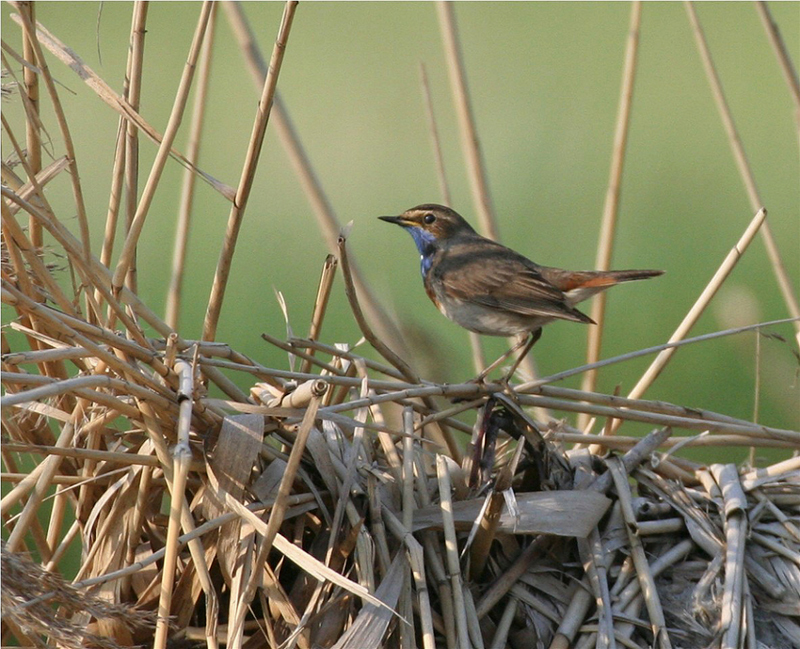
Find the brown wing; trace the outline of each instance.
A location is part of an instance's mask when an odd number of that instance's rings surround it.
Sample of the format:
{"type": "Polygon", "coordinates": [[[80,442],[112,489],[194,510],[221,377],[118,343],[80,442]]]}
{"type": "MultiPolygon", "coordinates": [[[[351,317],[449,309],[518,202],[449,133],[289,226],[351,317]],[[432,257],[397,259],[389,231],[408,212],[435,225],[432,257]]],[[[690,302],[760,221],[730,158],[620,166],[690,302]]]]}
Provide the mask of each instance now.
{"type": "Polygon", "coordinates": [[[548,281],[541,273],[538,266],[521,255],[501,245],[486,239],[463,241],[451,246],[433,271],[442,284],[442,289],[447,295],[462,300],[468,300],[489,308],[512,312],[524,316],[535,316],[550,317],[581,322],[592,322],[590,318],[579,311],[567,305],[564,293],[548,281]]]}

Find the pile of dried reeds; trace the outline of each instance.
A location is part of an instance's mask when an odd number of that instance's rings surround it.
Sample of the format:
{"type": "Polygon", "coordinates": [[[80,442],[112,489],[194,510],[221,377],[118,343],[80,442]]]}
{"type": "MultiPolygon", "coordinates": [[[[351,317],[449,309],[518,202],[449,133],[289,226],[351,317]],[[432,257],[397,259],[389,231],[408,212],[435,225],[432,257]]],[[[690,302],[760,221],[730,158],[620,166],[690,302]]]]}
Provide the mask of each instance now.
{"type": "MultiPolygon", "coordinates": [[[[31,5],[19,3],[25,44],[24,98],[42,81],[58,114],[66,154],[45,168],[36,160],[38,108],[27,99],[27,151],[3,121],[24,173],[4,167],[2,300],[16,314],[3,335],[3,483],[3,627],[4,637],[26,646],[167,646],[432,647],[800,646],[800,433],[639,397],[680,345],[717,335],[681,340],[763,222],[762,209],[667,345],[511,386],[489,382],[442,385],[423,380],[390,348],[397,342],[347,256],[346,234],[339,234],[323,270],[308,338],[266,341],[289,352],[289,370],[265,367],[213,338],[235,240],[260,148],[294,6],[289,3],[280,31],[241,181],[235,191],[210,178],[170,147],[186,98],[179,98],[163,139],[136,111],[135,91],[119,97],[65,46],[31,22],[31,5]],[[187,340],[152,312],[130,287],[133,256],[150,199],[169,154],[233,199],[230,222],[202,340],[187,340]],[[159,143],[159,154],[140,198],[134,197],[124,248],[115,267],[109,262],[120,197],[109,212],[108,235],[100,259],[91,252],[79,176],[55,86],[41,54],[43,44],[64,59],[120,114],[120,142],[135,146],[137,128],[159,143]],[[565,377],[656,351],[657,358],[630,397],[554,386],[565,377]],[[352,345],[324,345],[318,338],[337,265],[360,330],[386,363],[369,359],[352,345]],[[770,447],[794,451],[794,457],[762,469],[699,465],[674,454],[683,445],[770,447]],[[66,228],[66,210],[49,205],[43,187],[67,170],[74,184],[80,236],[66,228]],[[66,291],[41,253],[45,231],[70,268],[74,288],[66,291]],[[605,421],[602,434],[592,435],[546,415],[551,408],[605,421]],[[614,434],[625,421],[645,422],[655,429],[641,440],[614,434]],[[64,567],[75,546],[80,552],[77,573],[64,567]]],[[[144,32],[145,10],[134,6],[130,79],[138,79],[137,38],[144,32]]],[[[451,9],[443,4],[441,17],[456,74],[460,71],[451,9]]],[[[205,3],[189,62],[197,60],[214,11],[205,3]]],[[[276,102],[274,109],[314,193],[313,178],[276,102]]],[[[130,168],[122,145],[114,174],[118,190],[130,168]]],[[[229,17],[245,36],[247,27],[237,5],[229,4],[229,17]]],[[[173,289],[169,322],[174,323],[180,289],[173,289]]],[[[339,231],[331,217],[325,227],[330,240],[339,231]]]]}

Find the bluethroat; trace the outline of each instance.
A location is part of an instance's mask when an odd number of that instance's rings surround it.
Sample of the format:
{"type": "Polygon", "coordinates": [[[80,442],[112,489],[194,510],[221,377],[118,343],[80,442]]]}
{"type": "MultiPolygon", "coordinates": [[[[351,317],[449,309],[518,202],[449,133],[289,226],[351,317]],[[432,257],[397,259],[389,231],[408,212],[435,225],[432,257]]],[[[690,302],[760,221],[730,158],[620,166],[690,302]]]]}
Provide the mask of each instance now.
{"type": "Polygon", "coordinates": [[[513,250],[478,234],[463,217],[450,208],[435,204],[422,204],[395,216],[380,216],[381,220],[399,225],[408,231],[414,240],[421,256],[421,271],[426,292],[438,309],[448,318],[472,332],[496,336],[521,336],[520,343],[481,373],[480,381],[496,366],[525,345],[507,376],[509,378],[541,334],[542,326],[556,319],[595,324],[592,319],[575,308],[576,304],[618,283],[662,275],[662,270],[572,271],[539,265],[513,250]]]}

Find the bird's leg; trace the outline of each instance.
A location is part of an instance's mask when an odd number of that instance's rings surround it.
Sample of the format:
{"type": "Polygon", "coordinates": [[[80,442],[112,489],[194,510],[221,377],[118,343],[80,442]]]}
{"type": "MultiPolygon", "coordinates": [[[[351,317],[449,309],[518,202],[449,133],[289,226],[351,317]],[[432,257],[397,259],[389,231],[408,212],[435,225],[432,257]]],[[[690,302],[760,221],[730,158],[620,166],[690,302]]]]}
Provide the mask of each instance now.
{"type": "Polygon", "coordinates": [[[530,336],[527,338],[525,346],[504,378],[503,382],[507,384],[510,380],[523,360],[535,344],[540,338],[542,334],[542,329],[541,327],[531,332],[530,336]]]}
{"type": "MultiPolygon", "coordinates": [[[[482,383],[489,374],[496,368],[504,362],[521,348],[529,342],[529,338],[524,336],[520,341],[482,371],[475,380],[476,383],[482,383]]],[[[528,347],[522,355],[526,354],[530,347],[528,347]]],[[[541,329],[538,329],[539,335],[541,335],[541,329]]],[[[515,370],[518,363],[514,365],[515,370]]]]}

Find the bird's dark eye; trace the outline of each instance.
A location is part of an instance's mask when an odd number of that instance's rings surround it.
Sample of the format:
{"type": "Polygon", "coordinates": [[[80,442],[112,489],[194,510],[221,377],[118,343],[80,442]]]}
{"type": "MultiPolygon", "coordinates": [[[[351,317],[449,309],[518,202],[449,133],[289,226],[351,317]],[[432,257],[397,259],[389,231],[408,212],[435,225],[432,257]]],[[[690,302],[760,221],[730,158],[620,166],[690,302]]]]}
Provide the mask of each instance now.
{"type": "Polygon", "coordinates": [[[435,215],[431,213],[427,213],[423,218],[424,223],[429,225],[433,223],[436,219],[435,215]]]}

